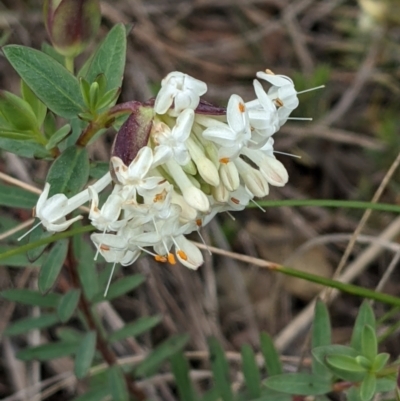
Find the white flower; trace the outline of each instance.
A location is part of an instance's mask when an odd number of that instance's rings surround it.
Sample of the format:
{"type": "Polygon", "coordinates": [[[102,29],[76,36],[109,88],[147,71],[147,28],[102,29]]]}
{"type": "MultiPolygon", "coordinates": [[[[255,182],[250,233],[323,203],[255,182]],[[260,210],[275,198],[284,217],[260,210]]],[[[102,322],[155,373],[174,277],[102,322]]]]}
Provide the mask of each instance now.
{"type": "Polygon", "coordinates": [[[203,133],[203,137],[220,145],[218,154],[220,161],[225,163],[237,157],[244,146],[246,146],[251,137],[249,118],[245,104],[242,98],[237,95],[232,95],[229,100],[227,108],[227,119],[228,125],[219,123],[206,129],[203,133]]]}
{"type": "Polygon", "coordinates": [[[91,235],[91,239],[98,250],[107,262],[112,263],[119,263],[125,266],[132,264],[136,259],[140,256],[141,252],[139,248],[132,250],[132,247],[128,246],[128,239],[125,237],[120,235],[108,234],[95,233],[91,235]]]}
{"type": "Polygon", "coordinates": [[[174,102],[174,110],[176,116],[185,109],[196,109],[199,103],[201,97],[207,90],[207,85],[203,82],[183,73],[175,71],[168,74],[161,82],[161,88],[155,100],[154,109],[157,114],[165,114],[174,102]]]}
{"type": "Polygon", "coordinates": [[[89,217],[93,226],[102,231],[117,231],[126,222],[119,220],[118,222],[121,212],[122,205],[124,200],[119,194],[113,193],[109,196],[104,204],[101,209],[98,208],[99,204],[99,200],[97,192],[93,188],[89,186],[88,189],[91,195],[92,201],[90,210],[89,217]]]}
{"type": "Polygon", "coordinates": [[[141,195],[145,194],[147,190],[152,190],[164,179],[160,177],[146,177],[153,163],[153,153],[150,147],[146,146],[139,150],[135,158],[128,167],[124,164],[120,158],[115,156],[110,159],[114,170],[115,175],[120,184],[126,188],[125,194],[136,198],[136,191],[141,195]]]}
{"type": "MultiPolygon", "coordinates": [[[[42,193],[39,198],[35,210],[35,215],[41,220],[41,224],[51,233],[64,231],[71,225],[82,218],[82,216],[77,216],[74,218],[66,220],[65,216],[70,212],[70,206],[68,198],[63,194],[56,194],[49,198],[48,197],[50,189],[50,184],[46,183],[42,193]]],[[[79,205],[75,207],[81,206],[79,205]]]]}
{"type": "Polygon", "coordinates": [[[282,75],[274,75],[271,71],[267,70],[266,72],[257,72],[257,77],[264,80],[268,82],[272,85],[268,92],[268,96],[273,100],[278,109],[279,123],[281,127],[287,120],[291,112],[298,106],[299,102],[297,95],[297,91],[295,90],[293,81],[289,77],[282,75]]]}
{"type": "Polygon", "coordinates": [[[248,109],[250,124],[253,130],[252,131],[251,142],[250,140],[248,146],[252,148],[259,148],[263,146],[274,133],[278,131],[280,126],[278,112],[277,108],[271,98],[266,94],[259,81],[254,80],[253,84],[257,99],[250,102],[246,103],[248,109]]]}
{"type": "Polygon", "coordinates": [[[190,109],[185,109],[178,117],[175,125],[171,130],[165,123],[161,122],[155,123],[152,130],[151,136],[157,146],[155,147],[154,156],[157,160],[157,164],[170,158],[173,157],[176,162],[181,165],[185,165],[189,162],[190,158],[185,142],[189,137],[192,127],[194,119],[194,111],[190,109]],[[161,153],[162,157],[159,156],[161,153]]]}

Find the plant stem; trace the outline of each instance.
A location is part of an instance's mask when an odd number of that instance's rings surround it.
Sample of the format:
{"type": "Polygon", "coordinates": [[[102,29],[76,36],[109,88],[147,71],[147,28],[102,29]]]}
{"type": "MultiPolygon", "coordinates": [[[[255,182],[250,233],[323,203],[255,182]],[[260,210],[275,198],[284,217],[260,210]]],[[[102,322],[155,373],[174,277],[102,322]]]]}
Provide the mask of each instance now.
{"type": "MultiPolygon", "coordinates": [[[[89,329],[97,333],[97,340],[96,348],[101,354],[106,363],[110,366],[118,365],[118,360],[115,354],[108,346],[106,339],[104,338],[100,329],[96,324],[96,320],[93,314],[89,300],[85,296],[76,267],[77,263],[73,254],[72,243],[70,240],[66,264],[67,268],[74,288],[81,289],[81,295],[78,307],[84,315],[88,325],[89,329]]],[[[147,398],[145,394],[128,375],[124,374],[126,385],[129,392],[133,397],[139,401],[143,401],[147,398]]]]}
{"type": "Polygon", "coordinates": [[[77,145],[84,147],[89,143],[92,138],[100,129],[107,128],[113,123],[115,119],[121,115],[134,112],[143,104],[136,101],[130,101],[115,106],[101,114],[95,119],[91,121],[84,131],[82,133],[77,142],[77,145]]]}
{"type": "Polygon", "coordinates": [[[74,72],[74,58],[72,57],[65,57],[65,66],[67,70],[73,74],[74,72]]]}

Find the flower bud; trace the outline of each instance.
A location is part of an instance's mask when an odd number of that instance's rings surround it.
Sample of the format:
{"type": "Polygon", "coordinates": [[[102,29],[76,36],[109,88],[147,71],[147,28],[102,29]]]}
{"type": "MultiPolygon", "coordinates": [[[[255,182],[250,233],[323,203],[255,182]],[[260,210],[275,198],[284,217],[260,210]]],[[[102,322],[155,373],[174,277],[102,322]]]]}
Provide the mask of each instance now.
{"type": "Polygon", "coordinates": [[[45,0],[43,10],[46,29],[53,45],[58,52],[67,57],[74,57],[81,53],[86,47],[89,42],[97,33],[101,19],[100,4],[99,0],[45,0]]]}
{"type": "Polygon", "coordinates": [[[150,107],[139,106],[128,118],[123,125],[122,125],[115,138],[112,147],[111,155],[114,156],[119,157],[126,166],[128,166],[136,156],[141,148],[147,145],[153,122],[154,113],[152,108],[150,107]]]}

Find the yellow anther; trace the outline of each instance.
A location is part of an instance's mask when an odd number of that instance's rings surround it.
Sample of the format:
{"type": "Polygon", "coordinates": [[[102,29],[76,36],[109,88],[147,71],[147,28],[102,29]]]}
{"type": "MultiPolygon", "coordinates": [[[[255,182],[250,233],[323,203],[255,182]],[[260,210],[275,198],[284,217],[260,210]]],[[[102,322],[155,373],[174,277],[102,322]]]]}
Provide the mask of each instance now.
{"type": "Polygon", "coordinates": [[[167,262],[167,258],[164,256],[159,255],[155,255],[154,259],[158,262],[162,262],[163,263],[167,262]]]}
{"type": "Polygon", "coordinates": [[[174,255],[171,253],[169,253],[167,257],[168,258],[168,262],[173,265],[177,264],[176,263],[176,260],[174,255]]]}
{"type": "Polygon", "coordinates": [[[219,161],[220,163],[225,164],[229,163],[230,159],[229,161],[229,158],[221,158],[219,161]]]}
{"type": "Polygon", "coordinates": [[[232,197],[231,200],[232,202],[236,204],[240,204],[240,201],[237,199],[232,197]]]}
{"type": "Polygon", "coordinates": [[[181,250],[177,250],[177,254],[181,259],[186,261],[188,259],[186,254],[185,252],[181,250]]]}

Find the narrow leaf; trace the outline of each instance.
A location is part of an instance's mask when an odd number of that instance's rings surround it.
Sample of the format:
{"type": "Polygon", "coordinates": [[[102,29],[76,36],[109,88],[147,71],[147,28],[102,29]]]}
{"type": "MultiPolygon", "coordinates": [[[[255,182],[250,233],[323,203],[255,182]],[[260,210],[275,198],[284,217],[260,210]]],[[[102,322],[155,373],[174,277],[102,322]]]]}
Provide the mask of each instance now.
{"type": "Polygon", "coordinates": [[[378,354],[378,350],[377,339],[375,331],[370,325],[365,325],[362,332],[361,341],[362,355],[364,356],[372,362],[378,354]]]}
{"type": "Polygon", "coordinates": [[[363,329],[365,325],[370,325],[375,331],[376,327],[376,322],[373,310],[368,301],[364,301],[361,306],[358,313],[352,335],[351,340],[351,347],[352,347],[361,353],[362,351],[362,335],[363,329]]]}
{"type": "Polygon", "coordinates": [[[88,300],[92,300],[95,294],[99,293],[98,276],[94,259],[95,254],[92,247],[86,242],[82,236],[75,235],[73,239],[74,254],[78,263],[77,267],[80,280],[82,285],[83,291],[88,300]]]}
{"type": "Polygon", "coordinates": [[[25,82],[21,79],[21,94],[25,101],[29,104],[33,111],[36,117],[38,127],[41,127],[44,121],[46,115],[47,109],[43,102],[41,102],[25,82]]]}
{"type": "Polygon", "coordinates": [[[364,379],[361,384],[360,389],[360,397],[362,401],[368,401],[372,399],[375,394],[376,384],[376,378],[374,374],[370,373],[364,379]]]}
{"type": "Polygon", "coordinates": [[[48,173],[46,181],[50,183],[51,187],[50,192],[50,196],[51,196],[57,193],[64,193],[68,198],[78,193],[87,182],[89,174],[89,159],[87,149],[74,146],[71,146],[64,151],[56,160],[52,165],[48,173]]]}
{"type": "MultiPolygon", "coordinates": [[[[28,239],[29,244],[34,243],[39,240],[51,237],[53,235],[46,230],[45,230],[43,226],[39,224],[29,235],[29,241],[28,239]]],[[[45,245],[39,246],[32,249],[27,252],[27,256],[29,260],[33,262],[41,256],[48,245],[47,244],[45,245]]],[[[32,226],[36,226],[40,221],[37,217],[32,226]]]]}
{"type": "Polygon", "coordinates": [[[234,399],[233,393],[230,385],[229,372],[229,366],[222,348],[218,341],[214,338],[210,338],[208,342],[209,348],[210,358],[214,380],[214,384],[222,400],[223,401],[233,401],[234,399]]]}
{"type": "Polygon", "coordinates": [[[87,375],[92,364],[96,349],[96,332],[93,331],[86,334],[83,339],[77,350],[75,361],[75,367],[74,372],[79,380],[87,375]]]}
{"type": "Polygon", "coordinates": [[[337,368],[340,369],[352,372],[364,372],[366,371],[364,367],[359,364],[355,358],[350,356],[344,355],[330,355],[332,356],[327,356],[326,360],[329,365],[337,368]]]}
{"type": "Polygon", "coordinates": [[[277,375],[283,373],[282,365],[280,359],[279,355],[276,349],[270,336],[266,333],[261,333],[260,339],[261,351],[263,355],[267,372],[269,376],[277,375]]]}
{"type": "Polygon", "coordinates": [[[251,347],[247,344],[243,345],[241,350],[242,362],[242,368],[248,393],[251,398],[256,398],[261,396],[261,381],[260,372],[256,362],[254,352],[251,347]]]}
{"type": "Polygon", "coordinates": [[[17,358],[25,361],[36,360],[44,361],[63,357],[68,356],[75,353],[77,348],[77,343],[59,342],[54,342],[56,343],[47,344],[25,349],[17,353],[17,358]]]}
{"type": "Polygon", "coordinates": [[[27,141],[13,140],[15,139],[0,138],[0,148],[4,150],[26,158],[37,158],[42,159],[47,158],[51,158],[51,154],[45,149],[43,145],[37,143],[31,140],[27,141]]]}
{"type": "Polygon", "coordinates": [[[21,188],[11,186],[2,184],[0,184],[0,205],[10,207],[16,208],[31,209],[36,205],[38,199],[38,195],[27,191],[21,188]]]}
{"type": "Polygon", "coordinates": [[[59,322],[59,317],[55,314],[46,314],[36,317],[30,317],[21,319],[15,322],[6,328],[4,332],[5,335],[12,336],[26,333],[32,330],[37,329],[42,329],[50,327],[59,322]]]}
{"type": "Polygon", "coordinates": [[[107,80],[107,85],[106,90],[114,89],[121,86],[125,66],[126,50],[126,34],[125,27],[121,24],[116,24],[108,34],[104,40],[100,45],[91,59],[85,77],[88,82],[92,83],[99,74],[104,74],[107,80]]]}
{"type": "Polygon", "coordinates": [[[54,133],[50,138],[46,146],[46,149],[52,149],[68,135],[69,135],[71,131],[71,127],[68,123],[54,133]]]}
{"type": "Polygon", "coordinates": [[[332,390],[332,386],[329,380],[323,380],[320,376],[304,373],[288,373],[269,377],[265,382],[267,387],[280,392],[288,394],[309,396],[326,394],[332,390]]]}
{"type": "Polygon", "coordinates": [[[73,289],[69,291],[64,295],[63,295],[58,305],[57,313],[61,321],[65,323],[69,320],[74,313],[79,301],[81,293],[80,289],[73,289]]]}
{"type": "Polygon", "coordinates": [[[38,284],[40,291],[45,292],[49,290],[54,284],[60,272],[66,257],[68,249],[68,240],[64,239],[56,242],[53,246],[46,258],[41,268],[39,275],[38,284]]]}
{"type": "Polygon", "coordinates": [[[61,297],[59,294],[51,293],[44,295],[37,291],[25,289],[11,289],[0,292],[0,296],[10,301],[16,302],[28,305],[39,306],[45,308],[55,308],[61,297]]]}
{"type": "MultiPolygon", "coordinates": [[[[331,326],[328,309],[323,301],[318,300],[315,305],[314,319],[313,323],[312,332],[312,349],[317,347],[331,345],[331,326]]],[[[325,365],[320,363],[314,356],[312,359],[312,372],[322,377],[330,377],[331,375],[329,371],[325,365]]]]}
{"type": "Polygon", "coordinates": [[[187,360],[182,351],[171,356],[170,359],[172,370],[176,383],[178,390],[180,400],[185,400],[196,401],[197,398],[191,381],[189,375],[189,370],[190,368],[187,360]]]}
{"type": "Polygon", "coordinates": [[[141,377],[145,376],[149,376],[155,373],[160,365],[167,359],[177,352],[183,349],[189,340],[189,336],[185,334],[183,335],[178,335],[171,337],[165,341],[149,354],[146,359],[141,362],[135,369],[135,375],[141,377]]]}
{"type": "Polygon", "coordinates": [[[129,395],[126,386],[125,380],[122,372],[119,366],[114,366],[110,368],[109,367],[108,372],[109,392],[110,392],[114,401],[129,401],[129,395]]]}
{"type": "Polygon", "coordinates": [[[122,340],[128,337],[134,337],[144,333],[148,331],[160,323],[162,317],[156,316],[151,317],[143,317],[138,319],[132,323],[126,325],[122,328],[116,331],[109,336],[110,343],[122,340]]]}
{"type": "Polygon", "coordinates": [[[75,117],[84,110],[83,101],[80,93],[78,80],[60,64],[51,57],[42,52],[28,47],[17,45],[9,45],[2,48],[6,57],[11,64],[21,77],[44,104],[51,110],[58,115],[67,119],[75,117]]]}
{"type": "Polygon", "coordinates": [[[129,277],[125,277],[120,279],[112,284],[111,285],[108,292],[104,298],[104,294],[103,290],[100,294],[98,294],[93,298],[93,302],[101,302],[107,300],[109,301],[113,299],[121,296],[131,291],[136,288],[140,285],[145,281],[145,276],[140,274],[136,274],[129,277]]]}

